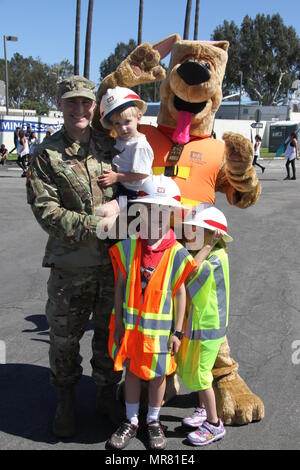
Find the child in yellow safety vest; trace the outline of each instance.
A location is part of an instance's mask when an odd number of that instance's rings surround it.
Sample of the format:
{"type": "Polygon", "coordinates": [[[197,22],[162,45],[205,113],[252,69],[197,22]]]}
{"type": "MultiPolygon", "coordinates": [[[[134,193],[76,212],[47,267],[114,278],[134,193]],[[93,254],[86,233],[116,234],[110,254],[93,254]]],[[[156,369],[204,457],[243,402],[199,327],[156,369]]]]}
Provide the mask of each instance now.
{"type": "Polygon", "coordinates": [[[198,269],[190,275],[186,283],[187,293],[187,311],[184,329],[185,333],[176,359],[178,364],[177,373],[182,379],[184,385],[191,390],[197,390],[199,395],[199,405],[191,416],[184,418],[183,424],[197,429],[188,434],[188,439],[193,445],[204,446],[225,436],[226,432],[222,421],[218,418],[215,397],[212,385],[213,378],[212,371],[221,345],[224,339],[228,322],[229,304],[229,268],[225,242],[233,241],[227,233],[227,223],[224,213],[212,206],[203,210],[195,208],[185,220],[184,224],[204,228],[204,242],[202,247],[195,257],[198,269]]]}
{"type": "Polygon", "coordinates": [[[176,364],[174,354],[178,352],[181,340],[186,302],[186,293],[184,283],[188,276],[196,267],[196,263],[188,252],[176,239],[174,232],[170,228],[171,208],[181,208],[179,188],[173,180],[163,175],[149,177],[141,187],[140,196],[135,201],[141,208],[141,228],[140,237],[130,237],[117,243],[110,250],[116,280],[115,293],[115,304],[110,323],[109,352],[114,362],[114,369],[118,371],[126,366],[125,387],[126,419],[108,441],[108,446],[115,449],[123,449],[137,433],[140,395],[141,391],[141,380],[149,381],[148,392],[148,401],[147,430],[150,449],[165,449],[166,439],[159,419],[160,409],[166,388],[166,376],[176,371],[176,364]]]}

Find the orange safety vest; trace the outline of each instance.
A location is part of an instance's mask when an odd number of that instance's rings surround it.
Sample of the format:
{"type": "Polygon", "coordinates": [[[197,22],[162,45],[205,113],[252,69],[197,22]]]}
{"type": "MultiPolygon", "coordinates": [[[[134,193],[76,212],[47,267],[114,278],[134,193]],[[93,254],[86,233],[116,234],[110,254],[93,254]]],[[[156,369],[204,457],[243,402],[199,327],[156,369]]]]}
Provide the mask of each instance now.
{"type": "Polygon", "coordinates": [[[110,249],[110,253],[116,280],[120,270],[126,281],[123,303],[123,323],[126,331],[119,347],[114,342],[115,320],[115,311],[112,312],[109,328],[109,342],[108,347],[110,355],[114,361],[114,370],[118,371],[122,370],[124,362],[129,358],[129,370],[134,374],[144,380],[150,380],[156,377],[172,374],[176,369],[175,357],[170,354],[168,346],[170,333],[174,325],[173,306],[173,301],[175,294],[191,272],[196,267],[196,263],[186,249],[178,241],[171,247],[166,249],[155,271],[151,277],[143,296],[141,285],[141,239],[128,238],[119,242],[110,249]]]}
{"type": "MultiPolygon", "coordinates": [[[[203,202],[207,202],[211,204],[215,204],[215,186],[217,177],[223,161],[224,153],[224,142],[210,138],[195,140],[185,144],[179,161],[175,166],[174,171],[176,176],[173,177],[180,189],[182,198],[181,200],[183,204],[193,206],[203,202]]],[[[169,174],[165,172],[165,168],[173,165],[166,161],[173,144],[171,140],[156,127],[148,125],[141,125],[139,129],[141,133],[145,134],[147,139],[153,150],[154,154],[154,158],[152,170],[154,174],[169,174]]]]}

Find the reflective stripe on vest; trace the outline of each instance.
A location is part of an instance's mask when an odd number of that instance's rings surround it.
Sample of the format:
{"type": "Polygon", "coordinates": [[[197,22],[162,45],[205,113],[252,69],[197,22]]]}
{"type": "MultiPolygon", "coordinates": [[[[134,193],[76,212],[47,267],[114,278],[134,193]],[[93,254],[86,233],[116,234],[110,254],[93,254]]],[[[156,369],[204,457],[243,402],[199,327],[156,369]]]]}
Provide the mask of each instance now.
{"type": "Polygon", "coordinates": [[[202,265],[198,270],[197,273],[187,286],[190,295],[192,300],[188,320],[186,327],[185,336],[191,340],[212,340],[221,338],[226,335],[226,331],[228,323],[229,301],[229,278],[227,254],[224,250],[218,250],[213,252],[211,256],[202,265]],[[199,321],[195,319],[201,315],[201,322],[204,326],[196,329],[194,323],[199,326],[199,321]]]}

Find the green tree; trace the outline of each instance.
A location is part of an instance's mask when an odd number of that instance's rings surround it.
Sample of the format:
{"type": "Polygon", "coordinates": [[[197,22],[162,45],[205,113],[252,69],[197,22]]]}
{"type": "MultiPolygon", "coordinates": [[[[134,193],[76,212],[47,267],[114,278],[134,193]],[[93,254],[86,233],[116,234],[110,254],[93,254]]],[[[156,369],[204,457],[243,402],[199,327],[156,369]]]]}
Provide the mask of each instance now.
{"type": "Polygon", "coordinates": [[[229,23],[226,21],[215,29],[212,38],[216,40],[225,39],[230,41],[229,58],[224,81],[224,94],[228,94],[239,90],[240,77],[238,71],[243,71],[243,87],[252,100],[257,100],[264,105],[274,104],[286,97],[292,83],[299,75],[300,41],[294,28],[285,26],[279,13],[272,16],[259,14],[252,20],[247,14],[244,18],[240,28],[233,22],[229,23]]]}
{"type": "Polygon", "coordinates": [[[26,109],[35,110],[36,110],[37,114],[40,115],[48,114],[50,107],[46,102],[40,101],[34,101],[27,99],[26,98],[23,102],[22,104],[21,102],[20,109],[28,110],[26,109]]]}
{"type": "Polygon", "coordinates": [[[113,53],[110,54],[107,59],[105,59],[101,62],[99,70],[100,72],[100,82],[108,75],[113,72],[128,55],[135,49],[137,45],[134,39],[130,39],[128,43],[119,42],[116,47],[113,53]]]}
{"type": "Polygon", "coordinates": [[[218,26],[215,30],[213,36],[213,40],[228,40],[230,43],[228,54],[228,62],[223,82],[223,95],[226,96],[231,94],[236,91],[239,86],[239,77],[238,73],[240,69],[240,32],[238,26],[232,21],[229,23],[226,19],[222,26],[218,26]]]}
{"type": "MultiPolygon", "coordinates": [[[[57,79],[61,77],[64,78],[73,73],[73,65],[65,59],[58,64],[51,65],[43,63],[39,58],[35,59],[32,56],[24,58],[21,54],[17,53],[8,62],[10,107],[24,108],[26,104],[30,103],[30,109],[36,109],[37,112],[48,112],[46,110],[56,105],[57,91],[57,79]]],[[[0,80],[5,80],[5,71],[4,60],[0,60],[0,80]]]]}

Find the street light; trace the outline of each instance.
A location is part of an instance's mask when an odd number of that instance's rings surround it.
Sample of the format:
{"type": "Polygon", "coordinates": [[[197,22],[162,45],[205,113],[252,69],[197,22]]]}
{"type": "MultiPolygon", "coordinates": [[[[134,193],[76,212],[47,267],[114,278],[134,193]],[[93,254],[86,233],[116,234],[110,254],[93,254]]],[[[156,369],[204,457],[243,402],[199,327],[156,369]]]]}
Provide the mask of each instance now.
{"type": "Polygon", "coordinates": [[[8,116],[9,112],[8,91],[8,67],[7,60],[6,45],[6,41],[14,41],[14,42],[18,41],[18,38],[15,36],[8,36],[4,35],[3,37],[4,41],[4,47],[5,65],[5,74],[6,92],[6,113],[8,116]]]}
{"type": "Polygon", "coordinates": [[[242,88],[243,76],[243,72],[241,71],[239,71],[240,79],[240,86],[239,99],[238,116],[238,120],[240,119],[241,109],[241,104],[242,88]]]}

